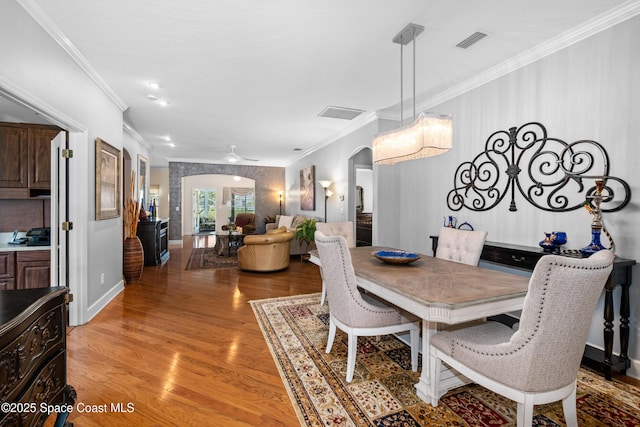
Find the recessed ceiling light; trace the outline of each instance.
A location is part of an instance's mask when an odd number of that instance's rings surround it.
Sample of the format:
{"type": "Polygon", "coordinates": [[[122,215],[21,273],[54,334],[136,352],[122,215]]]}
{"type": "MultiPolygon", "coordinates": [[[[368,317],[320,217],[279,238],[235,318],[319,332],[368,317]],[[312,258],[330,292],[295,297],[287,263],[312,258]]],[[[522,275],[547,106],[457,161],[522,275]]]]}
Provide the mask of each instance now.
{"type": "Polygon", "coordinates": [[[166,141],[171,141],[171,136],[167,135],[160,137],[166,141]]]}
{"type": "Polygon", "coordinates": [[[154,90],[158,90],[161,87],[159,83],[150,81],[147,84],[148,87],[154,90]]]}
{"type": "Polygon", "coordinates": [[[169,103],[165,100],[161,99],[159,99],[158,98],[157,103],[164,107],[168,106],[169,103]]]}
{"type": "Polygon", "coordinates": [[[166,144],[168,146],[172,148],[175,148],[176,145],[174,143],[170,142],[166,144]]]}
{"type": "Polygon", "coordinates": [[[158,101],[158,100],[157,96],[150,94],[148,96],[147,94],[147,99],[149,99],[151,101],[158,101]]]}

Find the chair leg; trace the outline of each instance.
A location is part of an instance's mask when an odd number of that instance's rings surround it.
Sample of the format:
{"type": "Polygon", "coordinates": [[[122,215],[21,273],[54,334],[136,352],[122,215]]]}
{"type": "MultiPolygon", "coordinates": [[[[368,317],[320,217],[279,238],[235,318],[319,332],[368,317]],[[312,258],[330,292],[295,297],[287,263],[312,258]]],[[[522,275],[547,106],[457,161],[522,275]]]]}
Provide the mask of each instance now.
{"type": "Polygon", "coordinates": [[[328,339],[326,347],[326,354],[330,353],[335,337],[336,333],[336,326],[332,318],[330,318],[330,322],[329,329],[328,339]]]}
{"type": "MultiPolygon", "coordinates": [[[[439,400],[439,389],[441,366],[441,361],[436,354],[431,353],[429,360],[430,383],[429,385],[430,389],[429,393],[431,398],[431,405],[437,408],[439,400]]],[[[423,359],[424,361],[424,354],[423,359]]]]}
{"type": "Polygon", "coordinates": [[[327,294],[326,285],[323,279],[322,283],[321,300],[321,306],[323,306],[325,304],[326,300],[326,292],[327,294]]]}
{"type": "Polygon", "coordinates": [[[517,403],[517,427],[528,427],[532,426],[534,406],[532,396],[525,396],[525,400],[524,403],[517,403]]]}
{"type": "Polygon", "coordinates": [[[577,417],[576,402],[576,389],[575,384],[573,390],[569,396],[565,397],[562,401],[563,408],[565,420],[567,427],[578,427],[577,417]]]}
{"type": "Polygon", "coordinates": [[[410,330],[411,357],[412,371],[415,372],[418,370],[418,362],[419,346],[420,328],[415,328],[410,330]]]}
{"type": "Polygon", "coordinates": [[[351,330],[348,334],[348,352],[347,367],[346,382],[351,382],[352,381],[355,369],[356,358],[357,348],[357,337],[351,330]]]}

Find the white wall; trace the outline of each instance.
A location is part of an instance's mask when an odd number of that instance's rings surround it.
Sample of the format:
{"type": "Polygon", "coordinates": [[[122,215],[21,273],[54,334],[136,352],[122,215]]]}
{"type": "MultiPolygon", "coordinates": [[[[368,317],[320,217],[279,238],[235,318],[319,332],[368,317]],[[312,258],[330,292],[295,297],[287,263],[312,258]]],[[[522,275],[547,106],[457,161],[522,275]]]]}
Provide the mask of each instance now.
{"type": "MultiPolygon", "coordinates": [[[[640,154],[637,139],[640,134],[640,83],[640,51],[636,48],[640,36],[640,16],[629,20],[442,104],[433,106],[429,111],[452,115],[454,122],[454,148],[448,153],[434,158],[411,161],[392,166],[374,166],[374,244],[385,245],[431,254],[429,235],[438,234],[444,216],[454,214],[460,222],[467,221],[477,229],[489,230],[487,240],[533,246],[543,239],[545,231],[562,230],[568,233],[567,248],[580,248],[589,243],[591,217],[585,210],[562,213],[550,213],[535,208],[516,195],[519,210],[510,213],[507,199],[487,212],[474,212],[464,208],[458,212],[451,212],[446,204],[447,193],[453,188],[454,172],[462,162],[469,161],[483,150],[486,139],[494,132],[536,120],[545,125],[550,135],[571,143],[582,138],[600,142],[609,153],[611,174],[627,181],[635,198],[640,194],[640,180],[636,177],[640,154]],[[406,227],[394,227],[393,224],[411,224],[406,227]]],[[[302,165],[315,164],[318,177],[337,180],[341,189],[345,176],[335,158],[347,159],[353,138],[370,145],[373,125],[357,134],[342,139],[287,168],[286,178],[288,186],[295,189],[297,172],[302,165]]],[[[640,205],[633,197],[631,203],[621,212],[605,214],[606,225],[615,239],[618,254],[624,258],[640,259],[640,205]]],[[[630,374],[640,378],[640,274],[634,267],[635,285],[630,287],[632,305],[629,353],[634,362],[630,374]]],[[[593,318],[588,342],[602,348],[602,300],[593,318]]],[[[617,322],[614,351],[618,351],[618,326],[617,322]]],[[[614,295],[618,314],[619,288],[614,295]]],[[[337,220],[335,212],[330,220],[337,220]]]]}
{"type": "Polygon", "coordinates": [[[158,217],[163,218],[169,218],[169,168],[151,168],[150,185],[159,185],[158,208],[158,217]]]}
{"type": "Polygon", "coordinates": [[[3,60],[0,66],[0,91],[22,100],[26,100],[58,124],[77,133],[71,136],[71,143],[74,153],[70,168],[70,189],[71,219],[75,226],[71,233],[70,258],[71,289],[76,297],[70,308],[72,324],[86,322],[102,308],[122,287],[122,218],[95,221],[95,139],[99,137],[118,149],[123,148],[123,121],[122,110],[69,56],[33,18],[14,0],[0,2],[0,49],[3,53],[3,60]],[[99,284],[102,272],[106,276],[104,285],[99,284]],[[83,307],[81,312],[77,313],[77,306],[83,307]]]}

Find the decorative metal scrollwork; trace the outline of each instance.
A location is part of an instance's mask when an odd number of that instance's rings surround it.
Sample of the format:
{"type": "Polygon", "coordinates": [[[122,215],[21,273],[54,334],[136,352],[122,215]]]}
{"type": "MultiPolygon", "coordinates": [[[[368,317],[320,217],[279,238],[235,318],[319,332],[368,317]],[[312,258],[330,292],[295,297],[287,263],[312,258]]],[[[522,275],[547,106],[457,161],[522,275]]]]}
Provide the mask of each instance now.
{"type": "Polygon", "coordinates": [[[516,190],[530,203],[540,209],[552,212],[565,212],[575,210],[583,206],[595,192],[596,186],[585,187],[584,179],[594,182],[596,178],[604,180],[602,212],[615,212],[629,204],[631,193],[630,187],[624,180],[609,175],[609,157],[603,146],[594,140],[583,140],[567,143],[559,139],[548,137],[546,129],[541,123],[533,122],[521,126],[495,132],[487,139],[484,150],[471,161],[462,163],[455,172],[454,187],[447,195],[448,208],[456,212],[464,207],[474,211],[485,211],[494,208],[509,194],[510,200],[509,211],[517,211],[516,200],[516,190]]]}

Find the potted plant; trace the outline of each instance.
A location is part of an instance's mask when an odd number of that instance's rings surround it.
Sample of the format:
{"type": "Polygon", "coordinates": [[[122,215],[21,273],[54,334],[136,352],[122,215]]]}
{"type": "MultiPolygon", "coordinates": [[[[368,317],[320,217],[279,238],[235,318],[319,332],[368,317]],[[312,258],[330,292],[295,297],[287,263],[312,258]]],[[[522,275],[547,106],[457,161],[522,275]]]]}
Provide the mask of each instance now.
{"type": "MultiPolygon", "coordinates": [[[[303,241],[306,246],[307,250],[313,241],[314,243],[314,236],[316,229],[316,223],[315,219],[308,218],[296,225],[296,230],[295,237],[302,246],[303,241]]],[[[307,251],[301,251],[301,262],[303,258],[303,253],[307,251]]]]}

